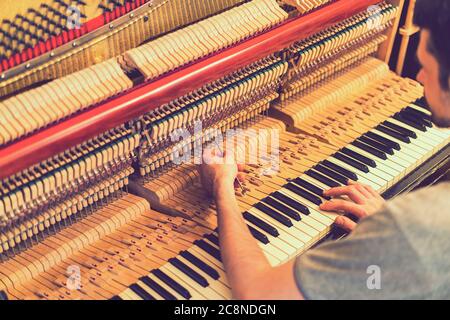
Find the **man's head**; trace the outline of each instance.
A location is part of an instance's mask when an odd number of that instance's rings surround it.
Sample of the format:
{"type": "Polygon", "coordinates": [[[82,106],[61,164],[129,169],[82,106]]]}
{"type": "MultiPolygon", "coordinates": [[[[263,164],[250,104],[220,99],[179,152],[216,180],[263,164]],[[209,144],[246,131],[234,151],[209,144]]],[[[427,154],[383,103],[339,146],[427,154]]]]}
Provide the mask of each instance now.
{"type": "Polygon", "coordinates": [[[442,127],[450,127],[450,0],[417,0],[416,8],[415,23],[422,28],[420,42],[417,55],[422,68],[417,77],[420,82],[425,86],[425,95],[433,114],[436,124],[442,127]]]}

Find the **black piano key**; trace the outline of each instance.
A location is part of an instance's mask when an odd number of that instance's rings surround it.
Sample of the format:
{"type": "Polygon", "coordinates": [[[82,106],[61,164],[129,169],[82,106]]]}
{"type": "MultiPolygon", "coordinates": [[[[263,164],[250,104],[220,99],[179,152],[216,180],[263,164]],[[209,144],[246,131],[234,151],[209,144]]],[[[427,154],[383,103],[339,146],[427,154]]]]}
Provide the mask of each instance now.
{"type": "Polygon", "coordinates": [[[432,126],[432,117],[421,112],[417,110],[410,107],[406,107],[399,113],[401,114],[405,114],[413,118],[414,119],[416,119],[420,120],[421,123],[428,127],[430,123],[432,126]]]}
{"type": "Polygon", "coordinates": [[[270,195],[270,196],[276,199],[280,202],[293,208],[302,213],[306,215],[310,214],[309,208],[304,205],[301,203],[292,199],[285,195],[279,192],[275,192],[270,195]]]}
{"type": "Polygon", "coordinates": [[[140,297],[144,300],[156,300],[155,298],[143,289],[138,285],[136,284],[132,284],[129,288],[140,297]]]}
{"type": "Polygon", "coordinates": [[[331,188],[337,187],[341,186],[341,184],[317,172],[312,170],[309,170],[305,172],[305,174],[330,187],[331,188]]]}
{"type": "Polygon", "coordinates": [[[172,258],[167,261],[190,278],[201,286],[205,288],[209,286],[209,284],[207,280],[201,275],[178,259],[176,258],[172,258]]]}
{"type": "Polygon", "coordinates": [[[429,110],[429,106],[427,101],[425,97],[423,97],[418,99],[413,103],[419,107],[424,109],[424,111],[427,110],[429,110]]]}
{"type": "Polygon", "coordinates": [[[342,153],[338,152],[333,156],[337,159],[347,164],[348,165],[353,167],[365,173],[369,173],[370,172],[369,168],[365,164],[359,163],[359,162],[352,159],[342,153]]]}
{"type": "Polygon", "coordinates": [[[322,200],[318,197],[299,187],[294,184],[290,183],[287,184],[283,186],[283,187],[287,189],[301,197],[317,205],[318,205],[322,204],[322,200]]]}
{"type": "Polygon", "coordinates": [[[270,243],[270,242],[266,235],[265,235],[251,226],[249,224],[248,227],[250,231],[254,238],[261,242],[262,243],[266,245],[270,243]]]}
{"type": "Polygon", "coordinates": [[[406,107],[404,110],[408,112],[411,112],[411,114],[416,114],[419,116],[423,119],[430,121],[432,121],[432,116],[426,113],[425,110],[418,105],[415,106],[420,108],[418,109],[422,109],[423,110],[419,110],[410,106],[406,107]]]}
{"type": "Polygon", "coordinates": [[[285,226],[289,228],[293,226],[293,224],[291,220],[285,216],[277,212],[261,202],[254,205],[255,208],[269,216],[279,222],[285,226]]]}
{"type": "Polygon", "coordinates": [[[158,283],[146,276],[145,277],[141,277],[140,280],[150,288],[152,289],[162,297],[166,300],[171,300],[169,301],[178,300],[175,296],[159,285],[158,283]]]}
{"type": "Polygon", "coordinates": [[[193,243],[219,261],[221,262],[221,255],[219,250],[214,247],[203,240],[197,240],[193,243]]]}
{"type": "Polygon", "coordinates": [[[322,162],[322,164],[335,171],[338,172],[346,177],[355,181],[356,181],[358,180],[358,176],[353,172],[331,162],[327,160],[326,160],[322,162]]]}
{"type": "Polygon", "coordinates": [[[165,273],[158,269],[156,269],[151,271],[152,275],[153,274],[159,279],[179,294],[184,298],[188,300],[192,297],[189,291],[165,273]]]}
{"type": "Polygon", "coordinates": [[[297,178],[291,181],[304,188],[317,196],[325,198],[326,200],[330,200],[332,198],[324,196],[324,190],[303,179],[301,178],[297,178]]]}
{"type": "Polygon", "coordinates": [[[412,121],[411,121],[403,116],[399,114],[397,114],[393,116],[393,118],[414,128],[423,132],[427,131],[426,130],[425,126],[421,125],[418,124],[412,121]]]}
{"type": "Polygon", "coordinates": [[[351,143],[351,144],[377,157],[383,160],[387,160],[387,155],[384,153],[378,150],[359,141],[355,141],[351,143]]]}
{"type": "Polygon", "coordinates": [[[295,211],[293,210],[281,203],[272,198],[268,197],[264,199],[261,201],[275,208],[282,213],[296,221],[300,221],[301,219],[300,215],[295,211]]]}
{"type": "Polygon", "coordinates": [[[347,148],[344,148],[340,151],[344,154],[365,164],[370,167],[375,168],[377,167],[377,165],[375,161],[364,156],[359,154],[356,152],[347,148]]]}
{"type": "Polygon", "coordinates": [[[372,138],[366,133],[357,139],[357,140],[366,144],[386,154],[393,155],[394,153],[393,149],[394,149],[390,144],[386,143],[380,139],[376,138],[372,138]]]}
{"type": "Polygon", "coordinates": [[[390,155],[394,155],[394,153],[393,149],[383,144],[379,143],[376,141],[371,139],[364,136],[361,136],[358,140],[372,147],[384,152],[385,153],[390,155]]]}
{"type": "Polygon", "coordinates": [[[369,132],[364,135],[365,136],[366,136],[373,140],[374,140],[389,147],[398,151],[402,150],[401,149],[401,147],[398,143],[385,138],[373,132],[369,132]]]}
{"type": "Polygon", "coordinates": [[[432,120],[424,119],[422,118],[423,121],[425,126],[429,128],[431,128],[435,125],[434,124],[432,120]]]}
{"type": "Polygon", "coordinates": [[[432,121],[432,117],[420,111],[408,106],[403,110],[408,113],[412,116],[422,119],[422,120],[427,127],[431,128],[433,125],[432,121]]]}
{"type": "MultiPolygon", "coordinates": [[[[108,300],[116,301],[120,301],[123,300],[123,299],[116,295],[117,296],[114,296],[108,300]]],[[[1,300],[6,300],[4,299],[0,299],[1,300]]]]}
{"type": "Polygon", "coordinates": [[[405,143],[411,143],[410,139],[393,130],[381,125],[380,125],[375,128],[387,135],[392,137],[405,143]]]}
{"type": "Polygon", "coordinates": [[[415,125],[414,128],[415,128],[423,132],[425,132],[428,130],[426,124],[429,122],[420,117],[419,117],[412,113],[404,110],[403,110],[399,112],[395,115],[415,125]]]}
{"type": "Polygon", "coordinates": [[[346,177],[324,166],[320,164],[319,164],[312,168],[327,176],[345,185],[347,185],[349,181],[350,180],[346,177]]]}
{"type": "Polygon", "coordinates": [[[212,278],[217,281],[220,277],[219,273],[212,267],[189,252],[187,251],[182,251],[181,250],[180,255],[187,260],[207,274],[212,278]]]}
{"type": "Polygon", "coordinates": [[[219,247],[220,247],[220,243],[218,237],[213,234],[208,234],[204,235],[204,237],[214,244],[218,246],[219,247]]]}
{"type": "Polygon", "coordinates": [[[417,138],[417,134],[415,132],[398,125],[393,123],[389,121],[385,121],[384,123],[383,121],[383,125],[400,133],[411,138],[415,139],[417,138]]]}
{"type": "Polygon", "coordinates": [[[426,126],[427,122],[421,117],[416,116],[416,115],[411,113],[404,110],[403,110],[398,113],[401,117],[402,117],[416,124],[421,127],[422,130],[421,131],[425,132],[427,131],[426,126]]]}
{"type": "Polygon", "coordinates": [[[243,217],[248,221],[252,223],[269,234],[275,237],[279,237],[279,233],[277,229],[264,221],[255,216],[248,212],[244,212],[243,217]]]}

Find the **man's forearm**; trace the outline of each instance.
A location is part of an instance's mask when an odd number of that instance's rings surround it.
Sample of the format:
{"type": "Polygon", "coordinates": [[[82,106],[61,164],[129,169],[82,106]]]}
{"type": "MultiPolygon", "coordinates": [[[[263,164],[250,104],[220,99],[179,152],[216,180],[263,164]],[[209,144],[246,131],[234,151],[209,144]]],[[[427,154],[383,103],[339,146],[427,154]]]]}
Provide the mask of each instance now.
{"type": "Polygon", "coordinates": [[[249,231],[238,206],[235,196],[233,186],[229,184],[219,182],[214,190],[219,219],[220,241],[223,260],[227,272],[227,276],[236,298],[240,298],[245,297],[245,292],[249,285],[254,284],[258,276],[271,269],[269,264],[261,249],[249,231]]]}

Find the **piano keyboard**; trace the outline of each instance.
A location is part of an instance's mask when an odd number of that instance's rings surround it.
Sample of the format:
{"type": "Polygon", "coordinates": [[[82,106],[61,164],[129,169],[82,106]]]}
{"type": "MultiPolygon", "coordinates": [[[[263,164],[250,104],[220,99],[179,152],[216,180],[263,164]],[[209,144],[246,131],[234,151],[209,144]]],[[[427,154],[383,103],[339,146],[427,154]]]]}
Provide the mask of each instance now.
{"type": "MultiPolygon", "coordinates": [[[[329,188],[345,185],[351,180],[369,185],[379,192],[384,191],[413,170],[418,163],[422,163],[437,149],[442,148],[450,142],[450,133],[437,129],[431,124],[429,111],[419,105],[412,103],[374,129],[368,131],[351,143],[294,179],[290,179],[279,185],[277,191],[264,195],[265,197],[243,213],[244,218],[252,234],[273,266],[286,262],[308,249],[328,233],[337,214],[322,211],[318,208],[324,200],[323,191],[329,188]]],[[[187,250],[181,251],[177,257],[169,259],[161,268],[151,270],[127,289],[111,299],[136,300],[226,299],[231,298],[231,290],[228,286],[224,267],[221,260],[217,230],[197,241],[187,250]]]]}

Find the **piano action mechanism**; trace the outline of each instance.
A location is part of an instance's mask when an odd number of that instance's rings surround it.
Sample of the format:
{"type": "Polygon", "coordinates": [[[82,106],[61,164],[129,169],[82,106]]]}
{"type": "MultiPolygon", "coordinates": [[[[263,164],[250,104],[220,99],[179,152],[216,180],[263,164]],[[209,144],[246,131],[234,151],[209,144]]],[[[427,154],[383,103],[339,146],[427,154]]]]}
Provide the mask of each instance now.
{"type": "Polygon", "coordinates": [[[324,189],[356,180],[369,185],[389,198],[427,181],[434,181],[430,173],[448,170],[449,132],[434,127],[423,94],[423,89],[416,81],[399,77],[387,67],[404,1],[356,0],[313,0],[292,7],[295,1],[249,0],[53,0],[29,1],[2,3],[0,58],[0,299],[230,299],[232,295],[221,260],[215,205],[201,187],[194,163],[177,163],[178,157],[195,156],[195,147],[212,144],[218,135],[233,129],[246,137],[239,145],[235,136],[226,136],[227,142],[236,143],[236,157],[249,160],[251,146],[277,147],[278,170],[273,170],[274,158],[266,155],[246,167],[248,179],[236,195],[248,227],[273,266],[298,256],[330,235],[335,215],[318,210],[324,189]],[[189,132],[188,139],[171,139],[173,132],[189,132]]]}

